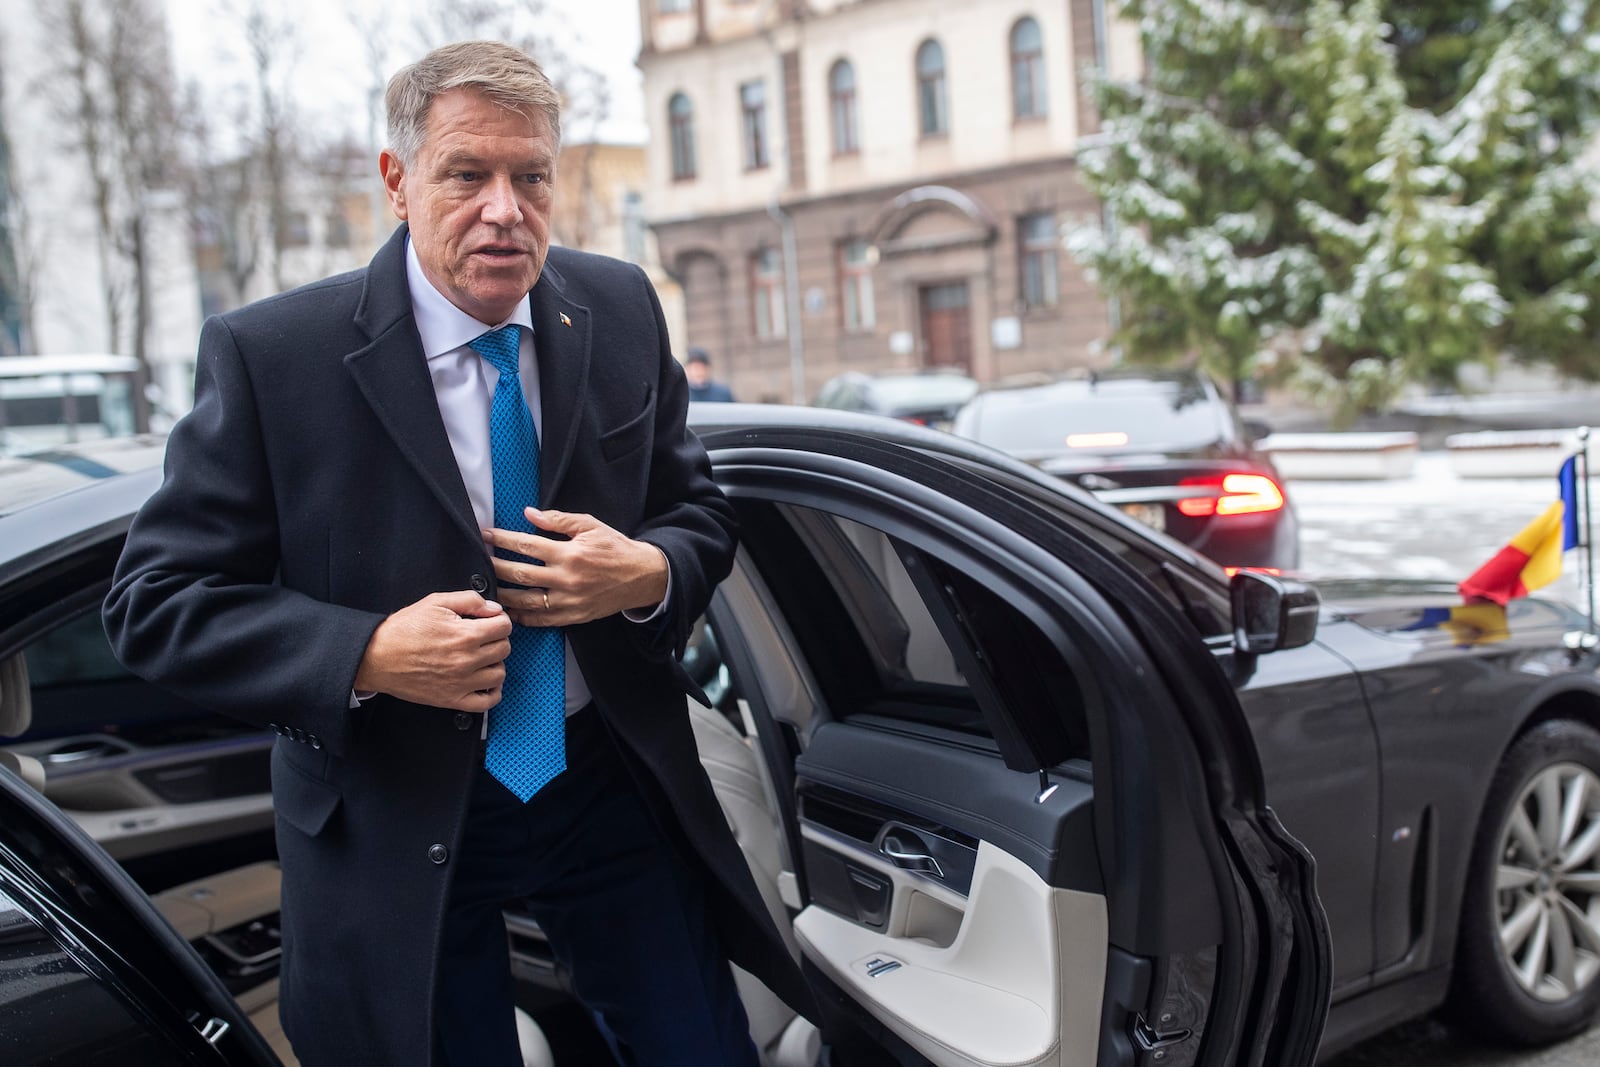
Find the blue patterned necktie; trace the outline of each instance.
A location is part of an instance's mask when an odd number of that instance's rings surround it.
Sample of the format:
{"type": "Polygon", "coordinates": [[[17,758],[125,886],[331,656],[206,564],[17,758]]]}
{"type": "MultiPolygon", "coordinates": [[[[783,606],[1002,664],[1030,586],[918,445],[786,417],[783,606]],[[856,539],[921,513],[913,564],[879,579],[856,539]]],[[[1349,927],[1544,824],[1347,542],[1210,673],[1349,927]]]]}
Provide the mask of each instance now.
{"type": "MultiPolygon", "coordinates": [[[[565,768],[565,652],[562,631],[556,628],[518,626],[512,629],[501,702],[491,710],[485,766],[491,774],[524,802],[565,768]]],[[[519,327],[512,325],[488,332],[469,342],[471,346],[500,373],[491,403],[490,431],[495,527],[529,533],[533,529],[523,513],[524,506],[539,506],[539,442],[519,377],[519,327]]],[[[500,550],[501,557],[526,561],[526,557],[500,550]]]]}

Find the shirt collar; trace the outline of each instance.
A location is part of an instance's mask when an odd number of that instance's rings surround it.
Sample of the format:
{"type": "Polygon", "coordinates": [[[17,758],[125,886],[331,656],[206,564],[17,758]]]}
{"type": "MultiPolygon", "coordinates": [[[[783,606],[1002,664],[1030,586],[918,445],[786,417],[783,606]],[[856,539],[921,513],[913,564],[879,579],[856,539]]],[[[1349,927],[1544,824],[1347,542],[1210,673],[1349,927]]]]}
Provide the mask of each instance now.
{"type": "Polygon", "coordinates": [[[533,332],[530,302],[526,299],[519,302],[513,314],[501,323],[486,325],[460,309],[438,290],[427,277],[408,234],[407,241],[407,278],[415,320],[426,359],[430,361],[460,349],[487,330],[507,325],[520,325],[533,332]]]}

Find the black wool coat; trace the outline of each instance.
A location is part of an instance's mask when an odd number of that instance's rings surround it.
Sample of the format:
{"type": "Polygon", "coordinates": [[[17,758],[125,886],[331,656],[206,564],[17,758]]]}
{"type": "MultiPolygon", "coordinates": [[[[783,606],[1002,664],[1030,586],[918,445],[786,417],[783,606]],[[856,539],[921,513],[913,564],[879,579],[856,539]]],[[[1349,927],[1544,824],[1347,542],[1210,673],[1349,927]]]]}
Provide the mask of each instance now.
{"type": "MultiPolygon", "coordinates": [[[[384,616],[433,592],[477,588],[494,596],[494,575],[437,407],[410,304],[403,226],[368,266],[208,320],[200,339],[195,406],[170,435],[164,482],[133,523],[103,614],[113,648],[130,670],[195,702],[281,733],[272,753],[272,783],[284,880],[281,1014],[286,1031],[306,1067],[427,1064],[433,1045],[432,1000],[442,916],[479,750],[480,718],[378,696],[351,710],[352,681],[368,640],[384,616]]],[[[569,640],[598,706],[653,811],[708,878],[712,906],[730,956],[803,1011],[811,1005],[802,979],[774,927],[695,753],[677,654],[731,563],[736,535],[732,509],[711,480],[706,453],[685,427],[687,392],[654,292],[637,266],[554,247],[530,296],[544,409],[540,507],[588,513],[666,553],[673,587],[665,623],[637,625],[615,616],[568,629],[569,640]]]]}

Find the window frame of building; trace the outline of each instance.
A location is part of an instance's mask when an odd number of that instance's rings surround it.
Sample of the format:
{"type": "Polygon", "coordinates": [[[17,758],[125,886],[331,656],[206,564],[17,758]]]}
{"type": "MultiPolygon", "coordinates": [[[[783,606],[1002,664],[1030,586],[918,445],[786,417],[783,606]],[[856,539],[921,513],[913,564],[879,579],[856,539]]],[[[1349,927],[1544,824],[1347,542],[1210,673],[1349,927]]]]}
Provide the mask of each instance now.
{"type": "Polygon", "coordinates": [[[638,190],[625,189],[621,196],[619,213],[621,222],[623,254],[628,261],[642,265],[648,257],[648,231],[645,220],[643,195],[638,190]]]}
{"type": "Polygon", "coordinates": [[[841,329],[847,333],[872,333],[876,327],[875,304],[870,246],[865,238],[850,238],[838,244],[841,329]]]}
{"type": "Polygon", "coordinates": [[[784,278],[782,256],[777,248],[769,246],[758,249],[749,258],[752,330],[758,341],[780,340],[786,336],[786,323],[784,293],[784,278]]]}
{"type": "Polygon", "coordinates": [[[828,78],[833,152],[835,156],[855,155],[860,153],[859,130],[856,95],[856,81],[853,65],[848,59],[840,57],[830,68],[828,78]]]}
{"type": "Polygon", "coordinates": [[[312,224],[309,212],[298,210],[291,210],[284,214],[279,224],[277,244],[280,249],[308,248],[313,244],[312,224]]]}
{"type": "Polygon", "coordinates": [[[667,108],[669,124],[669,136],[672,177],[674,181],[693,181],[697,176],[697,165],[694,135],[693,104],[686,93],[678,91],[669,98],[667,108]]]}
{"type": "Polygon", "coordinates": [[[947,87],[947,69],[943,45],[935,38],[924,39],[917,49],[914,67],[917,81],[918,121],[919,135],[924,139],[946,137],[949,132],[949,117],[947,87]]]}
{"type": "Polygon", "coordinates": [[[1059,252],[1060,241],[1059,229],[1054,210],[1028,212],[1018,218],[1017,229],[1019,264],[1019,303],[1024,310],[1035,311],[1058,307],[1060,300],[1059,252]]]}
{"type": "Polygon", "coordinates": [[[693,10],[693,0],[658,0],[657,10],[659,14],[666,15],[688,13],[693,10]]]}
{"type": "Polygon", "coordinates": [[[1010,55],[1011,89],[1014,122],[1026,122],[1042,120],[1048,116],[1047,86],[1042,31],[1037,20],[1031,16],[1024,16],[1015,22],[1009,35],[1010,55]],[[1030,40],[1023,41],[1023,36],[1028,30],[1030,40]]]}
{"type": "Polygon", "coordinates": [[[325,247],[335,250],[346,250],[354,245],[354,228],[349,217],[341,206],[335,206],[324,217],[325,234],[324,243],[325,247]]]}
{"type": "Polygon", "coordinates": [[[739,84],[739,98],[741,113],[741,138],[745,172],[766,169],[770,164],[770,152],[766,131],[766,99],[764,79],[756,79],[739,84]]]}

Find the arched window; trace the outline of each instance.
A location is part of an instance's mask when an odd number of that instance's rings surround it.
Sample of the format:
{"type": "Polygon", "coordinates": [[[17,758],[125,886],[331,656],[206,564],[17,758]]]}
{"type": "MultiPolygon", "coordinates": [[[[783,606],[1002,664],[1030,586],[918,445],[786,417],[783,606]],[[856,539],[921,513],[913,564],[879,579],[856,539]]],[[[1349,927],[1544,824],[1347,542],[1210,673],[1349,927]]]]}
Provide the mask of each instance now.
{"type": "Polygon", "coordinates": [[[920,133],[924,136],[938,136],[948,133],[948,114],[946,96],[945,60],[942,46],[935,40],[930,39],[923,42],[916,54],[916,60],[920,121],[920,133]]]}
{"type": "Polygon", "coordinates": [[[840,59],[832,67],[829,74],[830,107],[834,155],[854,154],[860,150],[857,132],[856,85],[852,63],[845,59],[840,59]]]}
{"type": "Polygon", "coordinates": [[[1014,119],[1019,120],[1043,118],[1047,113],[1045,74],[1040,26],[1033,17],[1024,17],[1016,22],[1011,31],[1010,44],[1014,119]]]}
{"type": "Polygon", "coordinates": [[[688,180],[696,177],[696,166],[692,104],[683,92],[672,95],[668,106],[672,163],[673,180],[688,180]]]}

